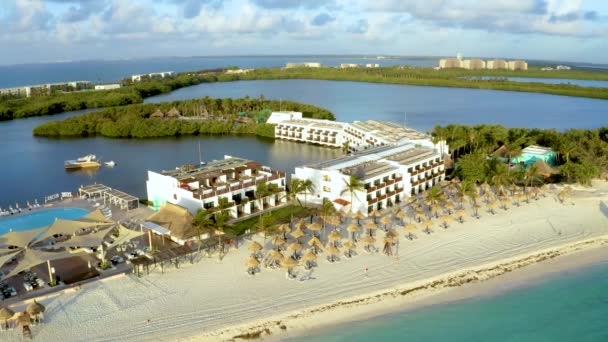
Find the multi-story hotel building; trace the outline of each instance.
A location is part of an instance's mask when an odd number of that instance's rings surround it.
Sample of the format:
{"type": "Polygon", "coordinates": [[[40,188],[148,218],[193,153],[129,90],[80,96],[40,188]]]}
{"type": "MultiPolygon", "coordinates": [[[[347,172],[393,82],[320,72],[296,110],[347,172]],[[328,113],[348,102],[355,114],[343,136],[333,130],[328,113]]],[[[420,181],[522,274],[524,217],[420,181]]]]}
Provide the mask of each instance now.
{"type": "Polygon", "coordinates": [[[324,197],[333,202],[339,210],[350,210],[368,213],[375,209],[379,210],[391,206],[407,197],[414,195],[429,188],[445,179],[445,169],[442,155],[435,149],[418,145],[412,142],[394,146],[390,145],[372,148],[341,158],[315,164],[297,167],[293,176],[300,179],[308,179],[312,181],[314,189],[312,193],[299,195],[300,200],[318,204],[323,202],[324,197]],[[361,191],[356,191],[352,194],[346,190],[351,176],[355,176],[365,184],[365,189],[361,191]]]}
{"type": "Polygon", "coordinates": [[[372,120],[366,121],[356,121],[352,123],[345,123],[323,120],[303,118],[300,112],[273,112],[267,122],[275,124],[275,138],[281,139],[316,144],[333,147],[347,147],[350,152],[362,151],[368,148],[387,145],[397,145],[407,142],[411,142],[419,145],[437,149],[442,155],[447,153],[447,146],[444,140],[434,143],[429,135],[401,125],[389,122],[380,122],[372,120]]]}
{"type": "Polygon", "coordinates": [[[148,170],[147,190],[148,200],[152,202],[155,208],[158,208],[166,203],[172,203],[187,208],[193,215],[200,209],[206,209],[212,211],[219,209],[225,210],[234,218],[247,216],[253,213],[276,206],[287,201],[285,190],[285,173],[260,164],[254,161],[228,156],[221,160],[215,160],[199,166],[182,167],[175,170],[158,173],[148,170]],[[257,190],[259,183],[266,183],[271,191],[261,199],[258,195],[257,190]],[[220,198],[225,198],[224,203],[220,203],[220,198]],[[223,209],[219,207],[223,204],[223,209]]]}
{"type": "Polygon", "coordinates": [[[341,147],[343,143],[343,134],[346,124],[327,120],[312,119],[304,118],[296,118],[278,122],[275,128],[275,138],[316,144],[333,147],[341,147]]]}

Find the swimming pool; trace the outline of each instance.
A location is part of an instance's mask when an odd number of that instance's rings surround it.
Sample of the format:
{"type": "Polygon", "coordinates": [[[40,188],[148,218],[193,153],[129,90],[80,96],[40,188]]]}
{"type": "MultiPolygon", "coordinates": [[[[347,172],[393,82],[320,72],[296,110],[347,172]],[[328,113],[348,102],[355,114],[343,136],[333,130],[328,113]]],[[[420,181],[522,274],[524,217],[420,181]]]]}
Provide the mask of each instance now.
{"type": "Polygon", "coordinates": [[[57,208],[37,210],[31,212],[31,213],[14,217],[7,217],[0,219],[0,235],[7,233],[10,231],[20,231],[43,227],[52,224],[56,218],[69,219],[76,219],[86,215],[90,211],[79,208],[74,208],[64,207],[62,208],[57,208]]]}

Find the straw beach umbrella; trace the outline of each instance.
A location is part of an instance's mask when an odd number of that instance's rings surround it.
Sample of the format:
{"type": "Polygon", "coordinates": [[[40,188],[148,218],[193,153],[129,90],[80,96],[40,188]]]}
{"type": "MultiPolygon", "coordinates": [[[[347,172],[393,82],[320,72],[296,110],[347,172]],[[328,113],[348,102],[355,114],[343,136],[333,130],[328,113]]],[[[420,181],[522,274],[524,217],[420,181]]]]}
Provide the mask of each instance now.
{"type": "Polygon", "coordinates": [[[340,251],[337,247],[332,245],[333,246],[328,247],[327,250],[326,250],[329,255],[328,261],[329,260],[330,262],[334,262],[336,261],[336,257],[340,252],[340,251]]]}
{"type": "Polygon", "coordinates": [[[416,226],[414,223],[409,223],[411,224],[407,224],[404,228],[405,229],[407,233],[406,237],[411,240],[412,240],[416,237],[415,236],[413,233],[414,230],[415,232],[416,226]]]}
{"type": "Polygon", "coordinates": [[[424,210],[421,208],[417,208],[415,211],[415,217],[418,222],[422,222],[420,221],[424,218],[425,214],[424,210]]]}
{"type": "Polygon", "coordinates": [[[362,213],[360,212],[362,211],[357,211],[357,212],[352,214],[351,217],[352,219],[356,219],[357,220],[357,224],[360,224],[360,220],[363,219],[365,219],[366,216],[362,213]]]}
{"type": "Polygon", "coordinates": [[[294,228],[299,229],[300,229],[304,226],[305,222],[304,219],[300,219],[293,224],[294,228]]]}
{"type": "Polygon", "coordinates": [[[31,318],[29,313],[26,312],[28,311],[23,311],[17,318],[17,323],[23,327],[29,327],[30,324],[31,326],[31,318]]]}
{"type": "Polygon", "coordinates": [[[298,241],[300,240],[298,239],[306,235],[305,234],[300,228],[298,228],[296,229],[289,234],[298,241]]]}
{"type": "Polygon", "coordinates": [[[341,240],[342,239],[342,235],[338,231],[334,230],[327,236],[328,240],[328,241],[333,242],[334,247],[335,246],[337,241],[341,240]]]}
{"type": "Polygon", "coordinates": [[[371,249],[375,243],[376,241],[376,240],[373,236],[369,235],[365,235],[367,236],[363,237],[362,241],[365,245],[365,249],[368,251],[371,251],[371,249]]]}
{"type": "Polygon", "coordinates": [[[352,249],[353,251],[356,247],[356,245],[353,241],[349,240],[343,244],[343,247],[346,248],[346,253],[345,255],[350,258],[351,256],[352,258],[352,249]]]}
{"type": "Polygon", "coordinates": [[[377,230],[378,228],[375,222],[371,221],[367,221],[364,226],[364,228],[369,230],[369,235],[372,236],[373,236],[373,231],[377,230]]]}
{"type": "Polygon", "coordinates": [[[374,223],[377,223],[377,218],[381,216],[382,216],[380,212],[376,209],[375,209],[368,215],[372,217],[373,217],[374,221],[374,223]]]}
{"type": "Polygon", "coordinates": [[[442,224],[443,222],[443,227],[447,229],[449,226],[449,222],[450,222],[454,219],[449,215],[443,215],[441,218],[442,224]]]}
{"type": "Polygon", "coordinates": [[[248,269],[248,273],[252,275],[256,273],[256,271],[258,268],[260,263],[255,257],[251,256],[247,259],[246,264],[246,265],[248,269]]]}
{"type": "Polygon", "coordinates": [[[288,250],[293,251],[293,257],[294,259],[298,259],[298,255],[297,253],[303,249],[303,247],[300,243],[296,242],[294,242],[288,246],[288,250]]]}
{"type": "Polygon", "coordinates": [[[474,203],[472,207],[473,207],[474,211],[474,217],[479,219],[480,218],[479,211],[479,210],[481,207],[482,206],[476,203],[474,203]]]}
{"type": "Polygon", "coordinates": [[[429,229],[433,226],[433,222],[430,220],[426,220],[421,224],[425,227],[424,232],[428,233],[426,234],[431,234],[433,230],[429,229]]]}
{"type": "Polygon", "coordinates": [[[286,234],[292,231],[288,224],[282,224],[277,227],[277,231],[283,233],[283,238],[286,239],[288,239],[287,238],[286,234]]]}
{"type": "Polygon", "coordinates": [[[510,202],[509,198],[507,197],[503,197],[499,199],[501,206],[502,209],[507,210],[508,210],[508,206],[510,202]]]}
{"type": "Polygon", "coordinates": [[[310,249],[307,249],[302,258],[305,262],[305,268],[308,269],[312,268],[312,267],[316,266],[317,255],[310,249]]]}
{"type": "Polygon", "coordinates": [[[13,317],[15,313],[10,309],[6,307],[2,307],[4,308],[0,309],[0,320],[2,320],[4,321],[5,329],[8,330],[9,326],[7,321],[13,317]]]}
{"type": "Polygon", "coordinates": [[[263,246],[259,243],[255,241],[254,241],[248,246],[248,250],[254,254],[256,254],[262,250],[263,248],[263,246]]]}
{"type": "Polygon", "coordinates": [[[317,253],[318,251],[322,246],[323,245],[321,241],[315,236],[314,236],[307,242],[309,246],[313,248],[314,252],[317,253]]]}
{"type": "Polygon", "coordinates": [[[464,222],[464,216],[466,216],[466,211],[464,209],[460,209],[456,211],[456,216],[461,224],[462,223],[464,222]]]}
{"type": "Polygon", "coordinates": [[[341,222],[338,216],[330,216],[324,219],[324,220],[326,224],[329,224],[333,226],[334,228],[341,223],[341,222]]]}
{"type": "Polygon", "coordinates": [[[495,214],[495,210],[497,206],[497,202],[493,200],[492,200],[487,203],[488,210],[489,208],[490,213],[494,215],[495,214]]]}
{"type": "Polygon", "coordinates": [[[360,229],[359,225],[352,223],[347,226],[347,231],[352,234],[352,240],[355,241],[356,241],[356,233],[358,233],[360,229]]]}
{"type": "Polygon", "coordinates": [[[387,225],[392,224],[393,221],[391,217],[387,216],[383,216],[380,220],[380,222],[384,225],[384,229],[387,230],[387,225]]]}
{"type": "Polygon", "coordinates": [[[286,242],[286,241],[283,237],[279,235],[275,235],[271,242],[277,249],[278,250],[280,250],[280,247],[284,245],[286,242]]]}
{"type": "Polygon", "coordinates": [[[315,235],[317,234],[314,232],[318,232],[322,229],[322,225],[318,223],[314,222],[316,223],[309,224],[305,227],[309,230],[313,232],[313,235],[315,235]]]}
{"type": "Polygon", "coordinates": [[[447,202],[444,207],[446,212],[450,215],[451,215],[455,208],[455,207],[454,203],[450,202],[447,202]]]}
{"type": "Polygon", "coordinates": [[[284,257],[282,253],[276,250],[272,250],[270,253],[270,258],[273,264],[275,265],[280,264],[284,257]]]}
{"type": "Polygon", "coordinates": [[[401,220],[402,224],[405,224],[405,219],[408,215],[406,211],[404,210],[400,211],[395,215],[395,216],[401,220]]]}
{"type": "Polygon", "coordinates": [[[298,262],[293,259],[289,257],[284,257],[281,262],[281,265],[282,267],[287,269],[287,276],[290,278],[294,278],[294,275],[292,275],[292,269],[298,266],[298,262]]]}

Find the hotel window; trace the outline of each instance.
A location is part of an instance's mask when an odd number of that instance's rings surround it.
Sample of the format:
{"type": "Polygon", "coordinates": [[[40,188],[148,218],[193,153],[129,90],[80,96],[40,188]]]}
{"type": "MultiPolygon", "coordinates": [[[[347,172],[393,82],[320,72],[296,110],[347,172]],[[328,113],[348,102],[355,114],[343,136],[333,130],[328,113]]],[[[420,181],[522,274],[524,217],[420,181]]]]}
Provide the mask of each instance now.
{"type": "Polygon", "coordinates": [[[365,189],[369,189],[370,187],[370,183],[366,183],[365,185],[365,189]]]}
{"type": "Polygon", "coordinates": [[[327,182],[331,181],[331,177],[328,175],[324,175],[323,178],[324,181],[329,181],[327,182]]]}
{"type": "Polygon", "coordinates": [[[374,186],[378,186],[380,184],[380,180],[375,180],[374,182],[374,186]]]}
{"type": "Polygon", "coordinates": [[[389,177],[387,176],[383,178],[383,183],[386,183],[389,179],[389,177]]]}
{"type": "Polygon", "coordinates": [[[323,191],[326,192],[331,192],[331,188],[327,186],[323,186],[323,191]]]}

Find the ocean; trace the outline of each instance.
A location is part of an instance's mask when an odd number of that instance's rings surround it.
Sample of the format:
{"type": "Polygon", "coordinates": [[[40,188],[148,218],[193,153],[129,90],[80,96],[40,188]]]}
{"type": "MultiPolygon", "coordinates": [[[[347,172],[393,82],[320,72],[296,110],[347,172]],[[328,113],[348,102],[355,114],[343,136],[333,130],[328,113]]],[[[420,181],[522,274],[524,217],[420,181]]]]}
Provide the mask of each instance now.
{"type": "Polygon", "coordinates": [[[525,286],[499,292],[495,294],[378,317],[363,321],[358,321],[321,331],[316,334],[289,339],[292,342],[306,342],[373,341],[377,342],[390,341],[452,341],[482,341],[527,342],[550,341],[554,342],[569,341],[608,341],[608,291],[608,260],[576,271],[565,271],[525,286]]]}

